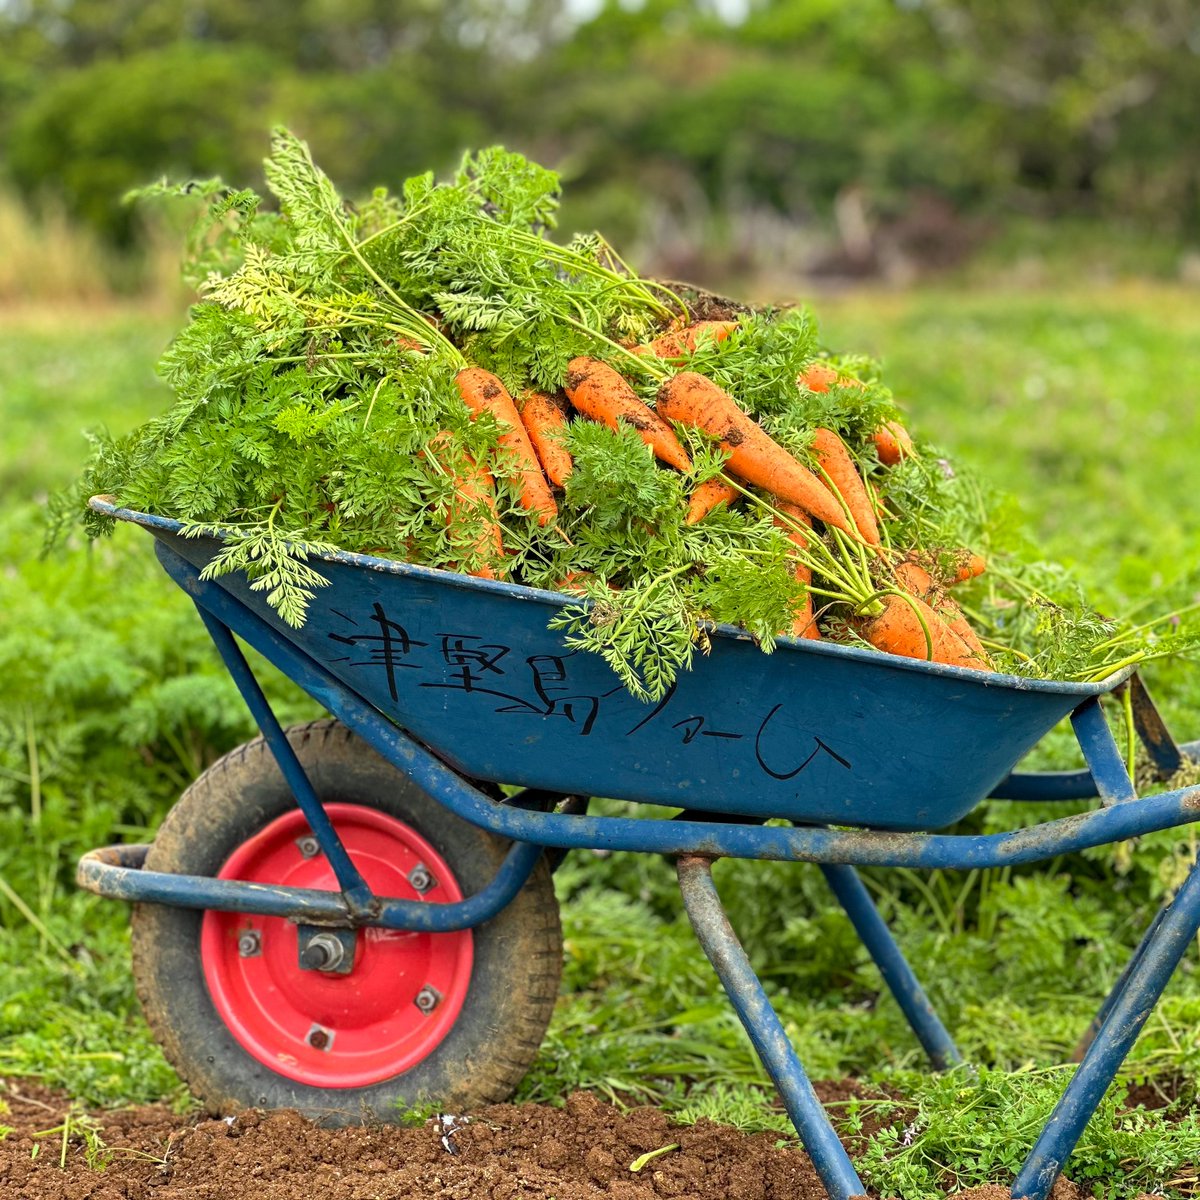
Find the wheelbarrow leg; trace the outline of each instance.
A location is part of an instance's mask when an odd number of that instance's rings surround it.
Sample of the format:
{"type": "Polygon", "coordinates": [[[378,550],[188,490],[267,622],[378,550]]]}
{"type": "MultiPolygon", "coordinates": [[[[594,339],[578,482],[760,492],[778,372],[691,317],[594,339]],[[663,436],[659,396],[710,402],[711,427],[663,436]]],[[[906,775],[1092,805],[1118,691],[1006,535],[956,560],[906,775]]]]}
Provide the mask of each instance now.
{"type": "Polygon", "coordinates": [[[369,913],[374,899],[372,892],[345,849],[335,829],[229,628],[194,598],[199,614],[223,661],[257,724],[316,839],[331,867],[352,913],[369,913]]]}
{"type": "Polygon", "coordinates": [[[711,859],[687,854],[677,860],[677,871],[684,904],[699,942],[713,966],[776,1087],[808,1153],[832,1200],[847,1200],[866,1191],[820,1103],[778,1017],[772,1007],[724,911],[711,876],[711,859]]]}
{"type": "Polygon", "coordinates": [[[1079,1067],[1034,1146],[1012,1188],[1012,1197],[1044,1200],[1091,1117],[1200,927],[1200,864],[1195,864],[1173,901],[1164,908],[1136,953],[1130,969],[1114,990],[1108,1009],[1079,1067]]]}
{"type": "Polygon", "coordinates": [[[880,971],[883,978],[929,1058],[934,1070],[943,1070],[963,1061],[959,1050],[929,1001],[857,872],[850,865],[829,864],[820,866],[824,876],[880,971]]]}

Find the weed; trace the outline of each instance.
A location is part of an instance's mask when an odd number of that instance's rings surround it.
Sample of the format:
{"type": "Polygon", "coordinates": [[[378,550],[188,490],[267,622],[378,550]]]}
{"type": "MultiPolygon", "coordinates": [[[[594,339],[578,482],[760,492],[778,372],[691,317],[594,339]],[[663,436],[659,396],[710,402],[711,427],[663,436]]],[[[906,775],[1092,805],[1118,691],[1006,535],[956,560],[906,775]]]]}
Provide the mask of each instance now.
{"type": "Polygon", "coordinates": [[[69,1148],[74,1139],[82,1143],[86,1164],[90,1170],[103,1170],[108,1164],[112,1155],[100,1134],[100,1125],[96,1119],[89,1116],[76,1106],[72,1106],[58,1125],[32,1134],[32,1139],[57,1138],[59,1146],[59,1167],[65,1171],[69,1148]]]}

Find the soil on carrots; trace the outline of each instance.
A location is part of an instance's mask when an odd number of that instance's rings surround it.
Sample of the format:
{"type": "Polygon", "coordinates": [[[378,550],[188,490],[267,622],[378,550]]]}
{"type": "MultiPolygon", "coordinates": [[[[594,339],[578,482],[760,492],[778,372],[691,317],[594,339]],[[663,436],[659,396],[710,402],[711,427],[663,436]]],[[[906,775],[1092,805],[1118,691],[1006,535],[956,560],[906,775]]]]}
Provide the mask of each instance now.
{"type": "MultiPolygon", "coordinates": [[[[63,1126],[71,1107],[65,1097],[26,1080],[0,1081],[0,1096],[7,1108],[0,1121],[12,1130],[0,1143],[0,1195],[7,1200],[308,1200],[652,1200],[665,1196],[700,1200],[825,1200],[826,1193],[805,1153],[772,1134],[749,1135],[705,1121],[683,1128],[654,1108],[623,1113],[590,1094],[573,1094],[562,1109],[533,1105],[495,1105],[460,1119],[437,1118],[415,1129],[380,1125],[341,1129],[326,1129],[288,1109],[269,1113],[250,1110],[224,1120],[176,1113],[163,1105],[71,1115],[64,1141],[63,1126]]],[[[816,1085],[827,1104],[865,1093],[854,1083],[816,1085]]],[[[984,1188],[962,1193],[963,1200],[1008,1200],[1005,1188],[984,1188]]],[[[1055,1189],[1054,1200],[1079,1200],[1080,1191],[1063,1180],[1055,1189]]]]}

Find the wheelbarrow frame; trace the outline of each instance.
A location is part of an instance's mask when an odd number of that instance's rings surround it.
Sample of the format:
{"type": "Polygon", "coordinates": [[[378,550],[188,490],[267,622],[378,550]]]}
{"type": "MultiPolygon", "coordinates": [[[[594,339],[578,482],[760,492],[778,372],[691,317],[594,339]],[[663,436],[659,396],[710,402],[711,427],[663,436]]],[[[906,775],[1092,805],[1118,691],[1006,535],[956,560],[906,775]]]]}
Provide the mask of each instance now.
{"type": "MultiPolygon", "coordinates": [[[[720,904],[710,871],[713,860],[724,857],[817,863],[936,1070],[962,1060],[853,867],[862,865],[965,869],[1027,863],[1200,820],[1200,786],[1139,798],[1094,694],[1087,697],[1070,716],[1087,766],[1083,771],[1010,775],[992,794],[999,798],[1046,801],[1100,798],[1100,808],[1007,833],[972,835],[762,825],[760,818],[685,810],[674,819],[604,816],[544,810],[551,798],[530,789],[501,803],[442,762],[279,631],[173,549],[169,532],[155,547],[167,574],[189,594],[335,874],[340,893],[144,871],[145,846],[107,846],[83,856],[78,873],[79,885],[104,896],[130,901],[288,918],[304,929],[377,927],[438,933],[475,927],[493,917],[517,895],[546,849],[592,848],[674,855],[682,897],[693,928],[779,1092],[820,1177],[835,1200],[865,1192],[720,904]],[[348,856],[235,638],[252,647],[457,817],[513,842],[501,868],[488,886],[458,903],[434,904],[374,895],[348,856]]],[[[1194,866],[1178,893],[1159,911],[1081,1042],[1082,1061],[1013,1184],[1012,1196],[1044,1200],[1200,925],[1200,874],[1194,866]]],[[[1163,777],[1200,745],[1176,746],[1136,675],[1129,681],[1137,730],[1163,777]]]]}

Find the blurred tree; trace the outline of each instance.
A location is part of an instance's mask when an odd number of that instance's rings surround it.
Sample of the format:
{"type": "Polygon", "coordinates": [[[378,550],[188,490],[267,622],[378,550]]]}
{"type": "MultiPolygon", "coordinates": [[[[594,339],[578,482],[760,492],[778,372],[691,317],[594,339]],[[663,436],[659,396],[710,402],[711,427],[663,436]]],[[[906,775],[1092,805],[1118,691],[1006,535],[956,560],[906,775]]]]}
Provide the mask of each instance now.
{"type": "Polygon", "coordinates": [[[0,145],[9,176],[29,194],[60,191],[73,210],[117,238],[130,236],[129,217],[114,206],[120,191],[164,171],[254,180],[270,120],[285,120],[310,138],[320,158],[349,190],[451,161],[467,144],[500,140],[559,166],[572,184],[571,211],[631,233],[650,194],[664,211],[706,211],[717,223],[732,206],[827,218],[841,197],[858,196],[879,217],[897,216],[919,192],[932,190],[960,209],[1134,216],[1165,230],[1200,232],[1200,148],[1192,132],[1200,101],[1200,6],[1189,0],[859,0],[603,0],[589,17],[576,0],[10,0],[0,0],[0,145]]]}
{"type": "Polygon", "coordinates": [[[526,0],[517,4],[497,4],[481,0],[256,0],[251,5],[241,0],[16,0],[0,6],[0,52],[44,69],[88,65],[101,58],[133,54],[182,42],[257,46],[301,69],[354,71],[385,64],[397,55],[418,53],[452,59],[460,47],[488,43],[493,53],[520,49],[528,53],[562,24],[563,6],[555,0],[526,0]]]}
{"type": "Polygon", "coordinates": [[[1200,148],[1187,130],[1200,110],[1200,7],[1192,0],[1014,0],[999,6],[984,0],[913,0],[912,9],[926,21],[941,50],[940,65],[980,107],[990,125],[988,141],[1009,158],[1014,182],[1030,197],[1049,201],[1055,210],[1102,209],[1107,201],[1127,210],[1146,209],[1141,185],[1131,187],[1130,168],[1159,175],[1150,187],[1162,216],[1194,233],[1199,229],[1200,148]]]}
{"type": "MultiPolygon", "coordinates": [[[[129,240],[132,216],[118,204],[124,190],[157,174],[221,174],[244,183],[256,180],[270,122],[284,120],[311,138],[323,161],[351,188],[446,163],[467,145],[484,139],[484,118],[493,114],[497,102],[480,81],[523,48],[496,19],[493,6],[478,0],[406,0],[402,3],[366,0],[243,3],[239,0],[71,0],[28,0],[26,5],[0,6],[0,98],[9,93],[8,119],[0,125],[10,178],[28,195],[56,192],[78,216],[120,241],[129,240]]],[[[538,1],[544,25],[559,7],[538,1]]]]}

